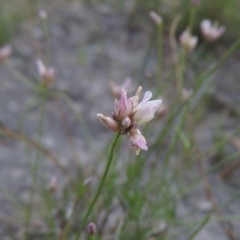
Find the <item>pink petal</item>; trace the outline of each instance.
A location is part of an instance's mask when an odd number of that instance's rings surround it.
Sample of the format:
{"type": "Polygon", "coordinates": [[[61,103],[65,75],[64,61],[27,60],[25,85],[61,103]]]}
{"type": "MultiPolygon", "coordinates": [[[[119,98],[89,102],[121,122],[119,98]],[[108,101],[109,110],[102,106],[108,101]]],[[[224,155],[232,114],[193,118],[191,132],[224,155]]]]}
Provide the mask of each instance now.
{"type": "Polygon", "coordinates": [[[122,120],[123,118],[128,116],[130,114],[131,110],[131,105],[127,98],[127,92],[126,90],[122,90],[122,92],[119,100],[116,101],[115,107],[115,111],[116,117],[119,119],[117,120],[122,120]]]}
{"type": "Polygon", "coordinates": [[[137,155],[138,155],[138,154],[140,150],[144,150],[147,151],[148,149],[146,140],[142,134],[139,129],[135,129],[131,131],[129,136],[129,140],[131,145],[134,149],[137,155]]]}

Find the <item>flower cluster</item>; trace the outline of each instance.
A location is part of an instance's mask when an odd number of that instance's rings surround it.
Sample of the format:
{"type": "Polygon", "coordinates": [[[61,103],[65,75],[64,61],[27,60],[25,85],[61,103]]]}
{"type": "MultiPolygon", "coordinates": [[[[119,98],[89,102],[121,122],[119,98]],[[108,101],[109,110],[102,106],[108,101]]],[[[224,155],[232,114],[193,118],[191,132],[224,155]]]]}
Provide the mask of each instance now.
{"type": "Polygon", "coordinates": [[[226,28],[223,26],[218,26],[220,25],[216,22],[213,22],[213,23],[209,20],[206,19],[201,22],[201,31],[205,40],[211,42],[216,40],[225,32],[226,28]]]}
{"type": "Polygon", "coordinates": [[[102,114],[97,114],[98,118],[111,130],[117,132],[121,134],[125,134],[128,136],[130,144],[134,149],[137,155],[141,149],[146,150],[148,149],[146,140],[139,129],[138,130],[138,125],[145,123],[153,119],[155,112],[161,104],[163,102],[160,100],[150,100],[152,97],[152,92],[148,91],[145,93],[143,98],[140,102],[140,97],[142,89],[143,88],[139,87],[136,92],[135,96],[128,98],[127,95],[127,90],[123,89],[120,98],[117,100],[115,100],[115,107],[114,112],[110,118],[110,116],[106,116],[102,114]]]}
{"type": "Polygon", "coordinates": [[[43,62],[39,59],[37,59],[36,62],[39,75],[43,83],[47,85],[50,85],[53,81],[55,77],[55,72],[53,68],[51,67],[47,68],[43,62]]]}
{"type": "Polygon", "coordinates": [[[187,52],[191,52],[196,46],[198,41],[198,38],[195,36],[191,35],[191,33],[187,30],[185,30],[180,36],[180,42],[182,46],[187,52]]]}
{"type": "MultiPolygon", "coordinates": [[[[209,20],[204,20],[201,22],[200,29],[201,27],[201,32],[205,40],[209,42],[212,42],[216,40],[222,36],[226,29],[224,26],[218,26],[220,25],[216,22],[212,22],[209,20]]],[[[193,51],[196,46],[198,42],[198,40],[197,36],[193,36],[190,32],[189,30],[185,30],[179,37],[180,43],[184,50],[189,53],[189,52],[193,51]]]]}

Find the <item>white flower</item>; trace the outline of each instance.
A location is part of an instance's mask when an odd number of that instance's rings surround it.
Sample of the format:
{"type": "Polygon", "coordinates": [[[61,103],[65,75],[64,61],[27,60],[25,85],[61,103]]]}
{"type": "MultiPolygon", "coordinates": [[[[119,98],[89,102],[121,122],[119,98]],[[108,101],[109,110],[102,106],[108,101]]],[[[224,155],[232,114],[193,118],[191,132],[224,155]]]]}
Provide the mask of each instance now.
{"type": "Polygon", "coordinates": [[[148,91],[147,91],[144,96],[143,100],[133,109],[134,114],[133,117],[135,121],[139,124],[142,124],[149,121],[153,119],[154,117],[155,112],[162,102],[162,100],[156,100],[148,101],[150,100],[152,96],[152,92],[148,91]]]}
{"type": "Polygon", "coordinates": [[[218,39],[224,33],[226,29],[224,26],[218,26],[220,25],[216,22],[213,22],[213,23],[209,20],[203,20],[201,23],[201,31],[205,40],[208,41],[214,41],[218,39]]]}
{"type": "Polygon", "coordinates": [[[44,83],[48,85],[53,82],[53,81],[55,77],[55,72],[53,68],[51,67],[47,68],[44,64],[40,59],[37,59],[36,62],[38,70],[39,76],[40,74],[41,79],[43,82],[44,83]]]}
{"type": "Polygon", "coordinates": [[[198,41],[198,38],[195,36],[191,35],[191,33],[187,30],[185,30],[180,36],[180,42],[182,46],[187,52],[191,52],[196,46],[198,41]]]}

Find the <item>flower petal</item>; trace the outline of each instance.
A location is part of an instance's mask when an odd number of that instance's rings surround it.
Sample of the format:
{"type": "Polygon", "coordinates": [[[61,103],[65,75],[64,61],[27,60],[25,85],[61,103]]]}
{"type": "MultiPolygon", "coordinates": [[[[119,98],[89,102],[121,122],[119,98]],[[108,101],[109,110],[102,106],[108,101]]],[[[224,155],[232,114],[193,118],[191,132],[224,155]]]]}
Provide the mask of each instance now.
{"type": "Polygon", "coordinates": [[[118,125],[115,120],[110,117],[106,116],[102,114],[97,114],[97,117],[103,122],[106,127],[113,131],[118,132],[119,128],[118,125]]]}
{"type": "Polygon", "coordinates": [[[121,120],[129,115],[132,109],[132,103],[131,105],[127,97],[127,91],[124,89],[123,89],[119,100],[116,101],[115,106],[115,114],[119,121],[120,120],[121,120]]]}
{"type": "Polygon", "coordinates": [[[140,150],[144,150],[147,151],[148,149],[147,143],[146,140],[142,134],[139,129],[135,128],[137,129],[132,130],[129,135],[129,141],[131,145],[134,149],[136,153],[136,155],[138,155],[140,150]]]}
{"type": "Polygon", "coordinates": [[[137,124],[142,124],[149,121],[153,119],[154,117],[155,112],[161,104],[162,102],[162,100],[152,100],[154,101],[150,101],[141,103],[135,108],[135,112],[133,117],[137,124]]]}

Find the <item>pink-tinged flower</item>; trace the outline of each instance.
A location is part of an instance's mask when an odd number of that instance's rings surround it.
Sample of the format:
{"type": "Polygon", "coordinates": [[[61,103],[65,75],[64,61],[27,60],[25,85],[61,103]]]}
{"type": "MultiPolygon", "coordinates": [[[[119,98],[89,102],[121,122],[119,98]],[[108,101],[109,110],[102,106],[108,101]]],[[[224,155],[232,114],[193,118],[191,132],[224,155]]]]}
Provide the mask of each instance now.
{"type": "Polygon", "coordinates": [[[115,100],[115,113],[114,113],[116,118],[120,121],[121,121],[131,113],[132,109],[132,105],[130,101],[128,100],[127,95],[127,90],[123,89],[119,100],[115,100]]]}
{"type": "Polygon", "coordinates": [[[55,72],[53,68],[51,67],[47,68],[44,64],[40,59],[37,59],[36,62],[38,70],[39,76],[40,74],[41,79],[43,82],[44,83],[48,85],[52,83],[55,77],[55,72]]]}
{"type": "Polygon", "coordinates": [[[46,20],[48,17],[47,13],[44,9],[40,9],[38,13],[39,17],[44,20],[46,20]]]}
{"type": "Polygon", "coordinates": [[[125,79],[122,85],[117,85],[113,82],[110,82],[110,85],[111,91],[114,97],[118,98],[117,99],[121,96],[122,90],[123,89],[128,89],[131,83],[131,77],[130,79],[129,77],[125,79]]]}
{"type": "Polygon", "coordinates": [[[134,114],[133,116],[134,120],[139,124],[142,124],[149,121],[153,119],[154,117],[155,112],[162,102],[162,100],[156,100],[148,101],[151,99],[152,95],[153,94],[149,91],[147,91],[144,96],[143,100],[138,104],[136,106],[133,110],[134,114]]]}
{"type": "Polygon", "coordinates": [[[97,230],[96,224],[92,222],[90,222],[87,227],[87,232],[90,236],[94,236],[96,234],[97,230]]]}
{"type": "Polygon", "coordinates": [[[153,119],[155,113],[161,104],[163,100],[149,100],[152,98],[152,94],[149,90],[145,93],[143,98],[140,102],[140,97],[142,89],[140,86],[136,91],[135,95],[129,98],[127,96],[127,92],[124,88],[122,90],[120,98],[115,100],[115,109],[112,117],[101,114],[97,114],[98,118],[103,122],[105,126],[111,130],[122,134],[126,134],[129,136],[129,140],[138,155],[139,149],[147,150],[146,140],[138,129],[138,125],[145,123],[153,119]]]}
{"type": "Polygon", "coordinates": [[[161,16],[156,13],[157,12],[152,11],[151,10],[149,14],[150,16],[157,25],[158,25],[162,24],[162,20],[161,16]]]}
{"type": "Polygon", "coordinates": [[[227,29],[223,26],[218,26],[220,25],[216,22],[213,22],[213,23],[209,20],[203,20],[201,23],[201,31],[205,40],[210,42],[213,41],[217,40],[225,31],[227,29]]]}
{"type": "Polygon", "coordinates": [[[135,150],[136,154],[137,155],[138,155],[140,150],[144,150],[147,151],[148,149],[146,140],[138,128],[135,128],[131,130],[128,135],[129,139],[129,141],[134,150],[135,150]]]}
{"type": "Polygon", "coordinates": [[[191,52],[196,46],[198,41],[198,38],[195,36],[191,35],[191,33],[187,30],[185,30],[180,36],[180,42],[182,46],[187,52],[191,52]]]}
{"type": "Polygon", "coordinates": [[[10,45],[6,45],[0,48],[0,62],[2,62],[6,60],[11,55],[12,51],[12,46],[10,45]]]}

